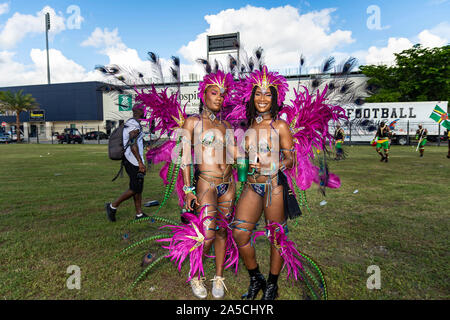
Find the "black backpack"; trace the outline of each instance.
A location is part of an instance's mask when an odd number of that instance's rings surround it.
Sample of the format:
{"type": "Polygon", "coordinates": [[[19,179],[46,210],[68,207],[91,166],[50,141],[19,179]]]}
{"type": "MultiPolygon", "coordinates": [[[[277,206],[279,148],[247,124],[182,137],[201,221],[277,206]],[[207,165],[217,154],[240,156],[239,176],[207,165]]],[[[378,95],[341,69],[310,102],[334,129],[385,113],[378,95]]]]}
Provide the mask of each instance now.
{"type": "MultiPolygon", "coordinates": [[[[125,158],[125,153],[126,149],[130,146],[130,140],[125,146],[123,140],[123,132],[125,128],[128,121],[134,118],[130,118],[125,122],[119,125],[119,127],[114,130],[111,134],[109,138],[108,145],[108,155],[111,160],[121,160],[122,162],[119,171],[112,181],[116,180],[119,175],[123,176],[123,161],[125,158]]],[[[142,127],[138,121],[140,128],[140,132],[142,132],[142,127]]]]}

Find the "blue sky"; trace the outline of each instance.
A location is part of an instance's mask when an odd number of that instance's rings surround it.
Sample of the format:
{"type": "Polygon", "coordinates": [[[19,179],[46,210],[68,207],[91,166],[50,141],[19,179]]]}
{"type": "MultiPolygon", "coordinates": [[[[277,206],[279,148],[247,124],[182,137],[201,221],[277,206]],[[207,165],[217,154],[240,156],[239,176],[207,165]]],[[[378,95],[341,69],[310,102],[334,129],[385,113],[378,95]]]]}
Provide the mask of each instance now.
{"type": "MultiPolygon", "coordinates": [[[[193,63],[180,49],[208,29],[211,25],[204,18],[209,15],[217,15],[224,10],[231,9],[238,11],[248,5],[268,10],[289,5],[297,10],[299,16],[332,8],[326,15],[331,20],[322,27],[320,21],[315,22],[330,38],[324,37],[322,41],[329,41],[335,32],[339,30],[351,32],[351,36],[341,37],[342,45],[336,44],[328,51],[323,48],[311,52],[310,54],[324,55],[337,52],[343,55],[357,55],[365,62],[373,62],[377,53],[384,55],[381,59],[385,59],[387,53],[408,42],[415,43],[419,34],[427,30],[420,39],[435,39],[431,43],[448,43],[450,37],[449,28],[450,0],[435,0],[357,1],[349,0],[333,1],[327,0],[271,1],[267,0],[251,1],[145,1],[132,0],[124,1],[108,0],[83,1],[67,0],[51,0],[47,1],[33,0],[0,0],[0,9],[3,5],[7,7],[5,12],[0,11],[0,50],[6,58],[0,57],[0,72],[2,63],[16,63],[31,72],[33,67],[39,69],[38,63],[31,58],[30,53],[32,49],[45,49],[45,34],[28,31],[23,38],[12,45],[2,45],[2,36],[6,36],[4,30],[9,21],[17,14],[34,16],[46,6],[52,8],[58,16],[63,18],[66,28],[51,37],[50,47],[61,52],[64,57],[74,62],[89,72],[98,64],[108,64],[112,58],[100,48],[80,45],[90,37],[96,28],[112,31],[117,28],[117,35],[126,48],[136,50],[140,59],[145,60],[147,51],[154,51],[164,58],[168,58],[172,55],[179,55],[183,63],[188,64],[193,63]],[[371,4],[380,8],[381,30],[371,30],[366,26],[370,15],[366,11],[371,4]],[[67,22],[71,15],[65,11],[72,5],[78,6],[83,20],[80,25],[80,29],[67,29],[67,22]],[[396,38],[389,48],[389,38],[396,38]],[[370,47],[375,47],[372,52],[368,52],[370,47]]],[[[291,33],[295,42],[295,33],[302,34],[309,30],[284,30],[281,21],[271,21],[270,15],[261,16],[261,25],[272,25],[281,33],[291,33]]],[[[261,37],[261,41],[270,47],[272,43],[282,49],[283,44],[277,44],[275,39],[271,42],[264,38],[264,34],[256,34],[250,37],[261,37]]],[[[279,66],[292,64],[287,55],[281,62],[279,66]]],[[[314,41],[309,43],[302,43],[299,47],[304,48],[316,45],[314,41]]],[[[232,23],[240,25],[238,13],[232,23]]],[[[205,56],[205,52],[198,52],[198,57],[205,56]]],[[[188,50],[193,50],[198,47],[193,44],[188,50]]],[[[238,30],[243,34],[247,30],[238,30]]],[[[222,28],[217,25],[212,29],[222,28]]],[[[258,44],[258,38],[253,42],[258,44]]]]}

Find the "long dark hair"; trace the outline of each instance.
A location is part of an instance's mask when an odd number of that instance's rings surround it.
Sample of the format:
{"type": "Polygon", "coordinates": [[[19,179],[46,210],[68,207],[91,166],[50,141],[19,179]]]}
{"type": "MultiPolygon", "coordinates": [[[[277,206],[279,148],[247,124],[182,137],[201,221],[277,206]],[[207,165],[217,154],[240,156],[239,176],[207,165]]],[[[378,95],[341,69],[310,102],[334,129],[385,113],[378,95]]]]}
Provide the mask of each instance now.
{"type": "MultiPolygon", "coordinates": [[[[251,124],[253,119],[256,118],[257,112],[254,100],[256,89],[257,91],[257,86],[254,86],[250,100],[247,102],[246,106],[246,110],[247,124],[249,128],[251,124]]],[[[273,120],[275,120],[278,114],[282,107],[278,105],[277,101],[278,97],[278,93],[276,89],[272,86],[269,87],[272,95],[271,107],[270,112],[273,120]]]]}

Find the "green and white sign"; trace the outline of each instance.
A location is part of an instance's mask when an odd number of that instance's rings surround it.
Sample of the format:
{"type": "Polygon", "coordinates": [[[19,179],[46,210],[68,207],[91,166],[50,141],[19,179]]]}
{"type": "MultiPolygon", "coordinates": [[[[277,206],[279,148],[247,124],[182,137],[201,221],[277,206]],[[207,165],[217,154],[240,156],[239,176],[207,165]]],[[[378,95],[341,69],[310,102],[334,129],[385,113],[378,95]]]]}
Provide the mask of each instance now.
{"type": "Polygon", "coordinates": [[[131,94],[129,95],[119,95],[118,99],[119,111],[131,111],[132,109],[132,96],[131,94]]]}

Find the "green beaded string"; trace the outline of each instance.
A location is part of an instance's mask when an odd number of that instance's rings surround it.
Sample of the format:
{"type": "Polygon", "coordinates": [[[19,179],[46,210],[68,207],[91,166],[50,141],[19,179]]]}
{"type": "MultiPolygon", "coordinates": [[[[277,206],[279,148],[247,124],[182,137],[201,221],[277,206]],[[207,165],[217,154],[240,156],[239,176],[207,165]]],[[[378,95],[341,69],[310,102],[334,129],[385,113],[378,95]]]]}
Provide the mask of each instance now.
{"type": "Polygon", "coordinates": [[[236,204],[239,199],[243,190],[244,186],[244,182],[240,182],[240,186],[237,192],[236,199],[236,204]]]}
{"type": "Polygon", "coordinates": [[[305,205],[309,213],[311,213],[311,211],[308,205],[306,194],[305,190],[304,192],[303,190],[303,195],[305,203],[305,205]]]}
{"type": "MultiPolygon", "coordinates": [[[[292,179],[292,184],[293,182],[295,192],[300,201],[300,207],[303,207],[303,197],[301,192],[297,184],[296,183],[295,179],[292,179]]],[[[297,226],[298,224],[299,218],[298,216],[295,220],[294,226],[297,226]]]]}
{"type": "Polygon", "coordinates": [[[170,234],[164,234],[162,235],[158,235],[145,238],[133,244],[122,250],[114,256],[117,257],[133,248],[138,246],[146,242],[160,239],[169,238],[173,236],[170,234]]]}
{"type": "Polygon", "coordinates": [[[318,300],[317,296],[314,291],[312,287],[307,278],[301,270],[299,270],[300,273],[303,279],[303,281],[306,285],[310,292],[313,296],[314,301],[315,300],[318,300]]]}
{"type": "Polygon", "coordinates": [[[299,252],[299,254],[313,265],[317,271],[322,282],[324,287],[324,295],[325,299],[328,299],[327,288],[325,280],[322,272],[315,262],[310,258],[306,255],[301,252],[299,252]]]}

